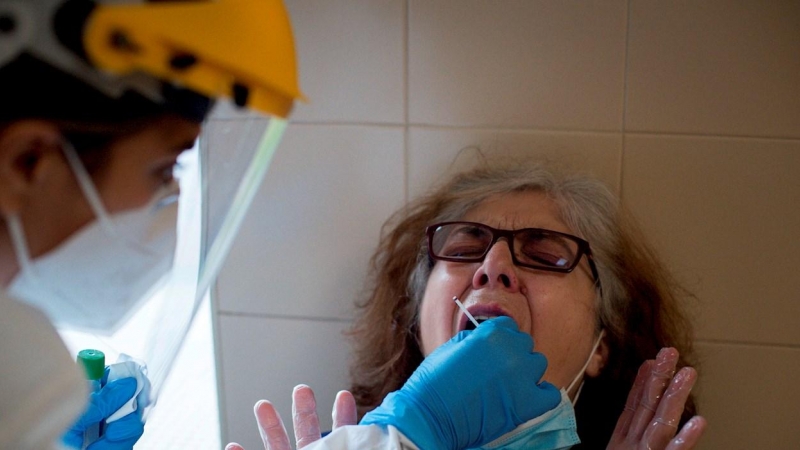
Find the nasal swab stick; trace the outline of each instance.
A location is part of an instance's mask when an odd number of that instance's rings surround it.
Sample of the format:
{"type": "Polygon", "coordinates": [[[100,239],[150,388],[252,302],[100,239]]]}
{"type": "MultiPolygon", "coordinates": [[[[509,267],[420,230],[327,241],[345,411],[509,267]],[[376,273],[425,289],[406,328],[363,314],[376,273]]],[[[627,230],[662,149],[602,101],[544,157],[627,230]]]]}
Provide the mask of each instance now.
{"type": "Polygon", "coordinates": [[[454,301],[457,305],[463,312],[473,324],[477,327],[480,325],[477,321],[470,313],[459,299],[455,296],[453,298],[454,301]]]}

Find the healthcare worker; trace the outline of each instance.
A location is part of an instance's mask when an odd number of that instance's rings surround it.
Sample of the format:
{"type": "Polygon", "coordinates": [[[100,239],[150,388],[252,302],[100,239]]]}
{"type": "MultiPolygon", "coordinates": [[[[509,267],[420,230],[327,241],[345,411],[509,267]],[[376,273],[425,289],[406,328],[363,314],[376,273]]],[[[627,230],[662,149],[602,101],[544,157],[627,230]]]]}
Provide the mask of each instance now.
{"type": "MultiPolygon", "coordinates": [[[[289,17],[279,0],[162,1],[0,0],[0,285],[0,448],[26,449],[84,446],[83,433],[104,420],[102,437],[88,447],[93,450],[131,448],[143,433],[142,412],[166,374],[200,300],[214,280],[287,122],[283,120],[300,97],[289,17]],[[172,275],[178,193],[173,178],[177,157],[193,144],[214,99],[225,98],[253,113],[258,145],[231,143],[230,148],[201,148],[203,225],[196,275],[189,290],[172,275]],[[114,368],[131,362],[118,347],[120,362],[106,369],[103,388],[89,396],[84,377],[63,340],[65,329],[81,330],[106,343],[131,326],[137,339],[152,343],[143,353],[149,372],[139,365],[114,377],[114,368]],[[152,289],[157,283],[177,284],[163,299],[162,309],[149,308],[152,289]]],[[[500,320],[442,346],[441,358],[428,358],[406,385],[366,425],[342,428],[317,444],[338,448],[379,447],[465,448],[480,445],[555,407],[560,399],[557,389],[539,381],[547,365],[542,355],[530,352],[531,338],[500,320]]]]}

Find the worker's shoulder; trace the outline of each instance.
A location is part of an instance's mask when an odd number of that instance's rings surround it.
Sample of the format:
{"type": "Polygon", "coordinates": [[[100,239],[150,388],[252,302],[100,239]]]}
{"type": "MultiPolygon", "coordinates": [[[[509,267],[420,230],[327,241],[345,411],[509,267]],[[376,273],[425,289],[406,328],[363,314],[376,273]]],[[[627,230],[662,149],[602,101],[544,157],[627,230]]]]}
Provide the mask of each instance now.
{"type": "Polygon", "coordinates": [[[86,384],[58,333],[43,313],[32,306],[15,301],[0,289],[0,448],[48,448],[77,416],[85,405],[87,393],[86,384]]]}
{"type": "Polygon", "coordinates": [[[45,315],[37,308],[11,298],[7,293],[0,289],[0,345],[7,345],[17,347],[21,346],[35,349],[38,345],[45,344],[45,347],[59,347],[62,351],[64,347],[57,332],[45,315]],[[60,345],[52,345],[54,337],[60,345]]]}
{"type": "Polygon", "coordinates": [[[12,299],[4,292],[0,291],[0,374],[5,385],[9,377],[21,377],[36,380],[42,377],[53,378],[45,374],[59,373],[65,378],[62,382],[81,382],[80,373],[56,329],[42,312],[33,306],[12,299]]]}

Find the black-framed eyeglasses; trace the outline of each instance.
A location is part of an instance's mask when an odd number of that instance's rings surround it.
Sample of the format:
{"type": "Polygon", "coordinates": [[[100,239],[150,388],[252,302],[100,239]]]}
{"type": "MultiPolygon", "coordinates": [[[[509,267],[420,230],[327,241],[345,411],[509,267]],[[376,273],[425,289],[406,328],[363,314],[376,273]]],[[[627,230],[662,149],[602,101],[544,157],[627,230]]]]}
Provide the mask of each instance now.
{"type": "Polygon", "coordinates": [[[495,243],[501,238],[506,238],[510,249],[513,263],[518,266],[554,272],[569,273],[578,265],[582,256],[586,256],[594,280],[599,285],[599,279],[597,269],[593,259],[589,243],[582,239],[572,235],[551,230],[536,228],[527,228],[515,230],[496,229],[484,224],[472,222],[444,222],[431,225],[426,228],[429,256],[434,260],[468,263],[481,262],[495,243]]]}

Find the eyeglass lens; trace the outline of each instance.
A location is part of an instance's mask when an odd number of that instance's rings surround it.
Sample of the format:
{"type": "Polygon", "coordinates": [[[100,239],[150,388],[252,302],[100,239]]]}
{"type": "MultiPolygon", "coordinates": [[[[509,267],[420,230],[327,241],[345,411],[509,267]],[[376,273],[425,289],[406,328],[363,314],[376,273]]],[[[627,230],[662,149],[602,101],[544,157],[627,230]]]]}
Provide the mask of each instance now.
{"type": "MultiPolygon", "coordinates": [[[[536,267],[556,269],[567,269],[573,266],[579,254],[579,244],[567,237],[554,233],[550,233],[546,230],[523,229],[514,231],[514,237],[513,248],[517,261],[522,264],[536,267]]],[[[435,230],[432,241],[432,251],[435,256],[452,259],[461,259],[465,261],[477,261],[482,259],[488,251],[494,240],[494,234],[491,228],[473,224],[458,223],[443,225],[435,230]]]]}

